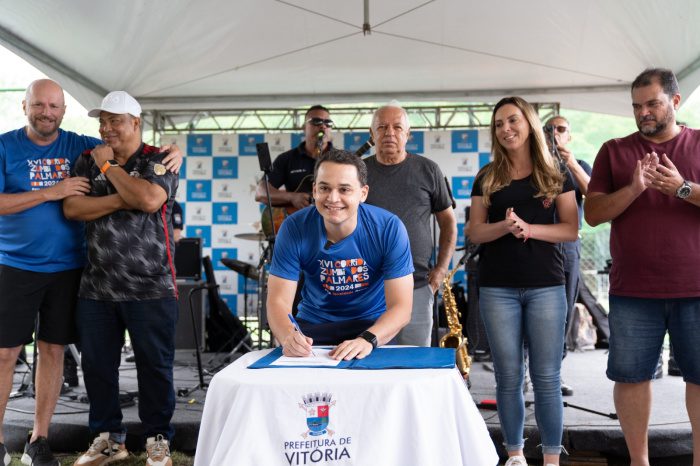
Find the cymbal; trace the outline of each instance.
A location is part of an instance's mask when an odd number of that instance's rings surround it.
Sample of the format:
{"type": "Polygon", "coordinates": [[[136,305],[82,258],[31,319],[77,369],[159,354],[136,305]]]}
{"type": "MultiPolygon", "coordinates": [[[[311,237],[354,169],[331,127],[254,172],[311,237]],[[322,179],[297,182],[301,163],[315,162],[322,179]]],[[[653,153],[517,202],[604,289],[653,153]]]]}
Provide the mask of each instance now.
{"type": "Polygon", "coordinates": [[[234,259],[226,258],[222,258],[221,261],[225,266],[235,271],[244,276],[253,280],[258,280],[259,277],[258,272],[255,266],[246,262],[241,261],[234,259]]]}
{"type": "Polygon", "coordinates": [[[266,236],[261,232],[258,232],[254,233],[243,233],[235,234],[234,237],[246,240],[260,241],[264,241],[266,240],[266,236]]]}

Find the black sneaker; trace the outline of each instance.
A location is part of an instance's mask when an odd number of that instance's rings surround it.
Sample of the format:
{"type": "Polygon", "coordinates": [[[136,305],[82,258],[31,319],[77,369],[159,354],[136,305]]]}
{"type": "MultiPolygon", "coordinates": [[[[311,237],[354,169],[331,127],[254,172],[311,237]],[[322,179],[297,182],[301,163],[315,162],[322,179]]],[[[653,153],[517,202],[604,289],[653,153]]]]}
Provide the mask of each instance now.
{"type": "Polygon", "coordinates": [[[673,376],[682,376],[682,373],[675,360],[675,358],[671,357],[668,361],[668,375],[673,376]]]}
{"type": "Polygon", "coordinates": [[[32,443],[27,442],[25,445],[24,452],[21,458],[22,463],[28,466],[60,466],[60,462],[53,456],[46,437],[39,437],[32,443]]]}
{"type": "Polygon", "coordinates": [[[9,466],[11,461],[11,458],[4,444],[0,442],[0,461],[3,466],[9,466]]]}

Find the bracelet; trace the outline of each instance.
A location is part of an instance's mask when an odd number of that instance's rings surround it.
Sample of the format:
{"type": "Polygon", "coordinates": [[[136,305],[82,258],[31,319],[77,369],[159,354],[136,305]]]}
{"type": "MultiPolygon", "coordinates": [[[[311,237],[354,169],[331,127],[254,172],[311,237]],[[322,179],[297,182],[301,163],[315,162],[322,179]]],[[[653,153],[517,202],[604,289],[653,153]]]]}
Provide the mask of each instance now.
{"type": "Polygon", "coordinates": [[[529,224],[527,224],[527,232],[524,237],[523,242],[526,242],[531,236],[531,225],[529,224]]]}

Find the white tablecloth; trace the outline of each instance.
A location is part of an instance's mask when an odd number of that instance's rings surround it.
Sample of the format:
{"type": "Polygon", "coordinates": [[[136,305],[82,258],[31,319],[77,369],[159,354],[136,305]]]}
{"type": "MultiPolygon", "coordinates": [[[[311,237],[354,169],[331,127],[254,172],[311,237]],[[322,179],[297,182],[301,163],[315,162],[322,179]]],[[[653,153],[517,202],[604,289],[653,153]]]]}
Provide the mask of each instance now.
{"type": "Polygon", "coordinates": [[[493,466],[498,464],[498,457],[485,425],[457,369],[357,370],[302,368],[252,369],[245,368],[270,351],[265,350],[246,354],[216,375],[209,386],[200,429],[194,466],[220,465],[225,466],[325,465],[392,466],[493,466]]]}

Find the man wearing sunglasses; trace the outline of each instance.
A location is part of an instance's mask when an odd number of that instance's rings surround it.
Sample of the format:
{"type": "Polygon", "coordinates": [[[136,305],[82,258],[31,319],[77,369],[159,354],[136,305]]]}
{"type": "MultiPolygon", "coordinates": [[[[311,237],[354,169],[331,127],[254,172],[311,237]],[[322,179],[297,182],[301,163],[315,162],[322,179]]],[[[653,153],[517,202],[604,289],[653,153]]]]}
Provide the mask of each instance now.
{"type": "MultiPolygon", "coordinates": [[[[272,164],[272,169],[269,175],[270,195],[273,206],[287,208],[292,211],[301,209],[310,205],[314,166],[319,156],[331,148],[332,130],[334,124],[330,117],[329,110],[320,105],[313,105],[306,113],[304,119],[304,130],[305,138],[300,145],[279,155],[272,164]],[[278,189],[284,185],[284,190],[278,189]]],[[[255,200],[263,203],[267,202],[267,191],[265,181],[261,180],[257,185],[255,200]]]]}
{"type": "MultiPolygon", "coordinates": [[[[548,134],[553,134],[556,145],[556,152],[554,147],[549,147],[551,151],[557,153],[571,174],[574,185],[579,217],[579,229],[583,223],[583,198],[587,194],[592,168],[587,162],[575,158],[568,145],[571,140],[570,123],[565,117],[558,115],[551,118],[546,122],[545,129],[548,134]]],[[[571,325],[573,321],[573,315],[578,294],[580,273],[580,260],[581,242],[578,238],[576,241],[562,243],[564,255],[564,266],[566,282],[566,295],[568,308],[567,315],[566,341],[564,347],[564,357],[566,356],[567,346],[573,347],[575,335],[570,335],[571,325]]],[[[573,396],[573,388],[562,381],[561,386],[562,396],[573,396]]],[[[547,143],[551,146],[551,138],[547,136],[547,143]]]]}

